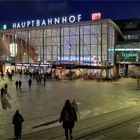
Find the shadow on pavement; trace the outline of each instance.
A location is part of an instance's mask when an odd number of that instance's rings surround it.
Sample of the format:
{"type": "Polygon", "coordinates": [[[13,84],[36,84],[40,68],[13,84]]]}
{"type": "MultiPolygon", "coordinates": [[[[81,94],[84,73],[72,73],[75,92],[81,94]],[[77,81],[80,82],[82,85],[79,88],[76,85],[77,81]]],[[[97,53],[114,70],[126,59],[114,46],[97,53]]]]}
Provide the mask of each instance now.
{"type": "Polygon", "coordinates": [[[33,126],[32,129],[39,128],[37,127],[47,126],[55,123],[59,121],[59,119],[55,119],[57,120],[53,120],[39,125],[33,126]]]}

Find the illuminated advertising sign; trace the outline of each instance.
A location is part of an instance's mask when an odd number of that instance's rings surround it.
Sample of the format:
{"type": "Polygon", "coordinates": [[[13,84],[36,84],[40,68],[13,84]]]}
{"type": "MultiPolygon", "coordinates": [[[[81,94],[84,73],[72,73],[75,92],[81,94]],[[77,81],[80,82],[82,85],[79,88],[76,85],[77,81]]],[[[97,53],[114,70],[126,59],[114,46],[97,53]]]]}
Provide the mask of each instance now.
{"type": "Polygon", "coordinates": [[[92,20],[96,20],[101,19],[101,13],[92,13],[92,20]]]}
{"type": "Polygon", "coordinates": [[[36,27],[49,25],[56,24],[72,23],[76,22],[80,22],[82,18],[82,16],[80,13],[79,15],[75,15],[77,16],[73,15],[60,17],[53,18],[49,18],[40,20],[39,19],[35,20],[31,20],[20,22],[18,22],[12,23],[12,27],[13,29],[20,28],[36,27]]]}
{"type": "Polygon", "coordinates": [[[64,67],[57,66],[56,69],[62,69],[64,67]]]}
{"type": "MultiPolygon", "coordinates": [[[[72,15],[68,16],[56,17],[50,18],[36,19],[30,20],[18,22],[13,22],[11,26],[10,27],[12,26],[12,29],[25,28],[33,27],[48,26],[46,25],[61,24],[69,23],[80,22],[82,19],[82,15],[80,14],[76,15],[72,15]]],[[[92,13],[91,16],[91,20],[96,20],[101,19],[101,13],[92,13]]],[[[5,23],[3,26],[3,30],[6,30],[7,29],[7,25],[5,23]]]]}
{"type": "Polygon", "coordinates": [[[50,64],[40,64],[41,67],[52,67],[52,65],[50,64]]]}
{"type": "MultiPolygon", "coordinates": [[[[68,57],[70,56],[63,56],[65,57],[61,57],[61,60],[66,61],[70,61],[68,60],[73,61],[79,60],[79,56],[74,56],[68,57]]],[[[96,59],[95,56],[91,57],[92,56],[82,56],[81,55],[80,60],[91,61],[95,60],[96,59]]],[[[60,57],[58,55],[58,60],[60,60],[60,57]]]]}

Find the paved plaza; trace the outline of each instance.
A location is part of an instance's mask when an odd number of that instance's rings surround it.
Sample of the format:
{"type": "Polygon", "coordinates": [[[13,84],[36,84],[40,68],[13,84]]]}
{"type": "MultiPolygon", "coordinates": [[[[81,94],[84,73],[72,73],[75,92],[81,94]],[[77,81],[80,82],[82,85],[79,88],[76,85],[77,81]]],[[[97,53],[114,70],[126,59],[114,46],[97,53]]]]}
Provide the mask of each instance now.
{"type": "MultiPolygon", "coordinates": [[[[0,88],[5,84],[3,83],[8,83],[8,92],[12,98],[8,100],[12,107],[11,109],[4,110],[0,106],[0,139],[5,140],[13,137],[13,133],[12,116],[18,108],[24,118],[25,122],[23,124],[23,131],[22,135],[26,138],[29,134],[29,139],[32,139],[32,134],[39,131],[50,130],[54,130],[59,127],[56,132],[52,132],[52,137],[54,133],[58,133],[58,134],[54,135],[54,139],[57,135],[59,136],[59,130],[61,134],[63,131],[58,121],[60,114],[62,108],[66,99],[75,100],[78,102],[78,106],[79,110],[78,114],[79,122],[95,117],[99,118],[98,117],[118,110],[122,110],[126,109],[140,105],[140,91],[137,85],[137,80],[130,78],[122,78],[117,81],[109,82],[100,82],[80,79],[76,80],[63,80],[59,81],[51,80],[47,80],[46,85],[36,83],[35,79],[33,82],[32,87],[33,88],[29,89],[27,81],[28,81],[29,77],[18,75],[14,76],[12,81],[10,81],[6,78],[0,81],[0,88]],[[15,85],[15,81],[20,79],[22,82],[22,87],[21,91],[16,89],[15,85]]],[[[36,134],[36,140],[42,139],[40,134],[38,139],[36,134]]],[[[134,111],[137,112],[138,108],[134,111]]],[[[62,135],[60,139],[64,137],[62,135]]]]}

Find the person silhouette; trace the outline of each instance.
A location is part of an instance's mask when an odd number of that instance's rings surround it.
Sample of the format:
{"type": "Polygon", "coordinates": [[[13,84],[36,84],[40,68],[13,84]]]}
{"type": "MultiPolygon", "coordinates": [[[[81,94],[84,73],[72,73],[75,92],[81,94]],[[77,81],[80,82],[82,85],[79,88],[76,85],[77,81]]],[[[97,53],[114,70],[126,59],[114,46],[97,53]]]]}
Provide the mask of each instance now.
{"type": "Polygon", "coordinates": [[[31,88],[32,82],[32,80],[30,78],[28,81],[29,88],[31,88]]]}
{"type": "Polygon", "coordinates": [[[20,80],[18,81],[19,89],[21,89],[22,82],[20,80]]]}
{"type": "Polygon", "coordinates": [[[17,81],[15,82],[16,88],[17,90],[18,88],[18,86],[19,82],[17,81]]]}
{"type": "Polygon", "coordinates": [[[17,110],[13,116],[12,123],[14,126],[14,135],[16,140],[20,139],[21,138],[22,128],[22,122],[24,122],[24,120],[22,116],[19,112],[19,110],[17,110]]]}
{"type": "Polygon", "coordinates": [[[63,108],[61,112],[60,118],[59,122],[60,120],[60,124],[62,121],[63,125],[62,123],[64,130],[65,128],[65,134],[66,140],[70,139],[69,138],[69,135],[71,140],[73,138],[72,134],[72,130],[74,126],[75,122],[76,120],[77,122],[77,116],[74,108],[70,106],[72,105],[71,104],[69,100],[66,100],[66,101],[63,108]]]}

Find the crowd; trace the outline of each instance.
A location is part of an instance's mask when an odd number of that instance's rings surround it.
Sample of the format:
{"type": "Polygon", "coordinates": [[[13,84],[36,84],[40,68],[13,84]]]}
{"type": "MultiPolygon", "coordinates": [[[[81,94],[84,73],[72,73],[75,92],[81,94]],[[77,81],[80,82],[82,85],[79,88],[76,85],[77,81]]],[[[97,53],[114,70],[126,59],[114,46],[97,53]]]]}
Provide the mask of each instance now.
{"type": "MultiPolygon", "coordinates": [[[[60,119],[59,118],[60,124],[62,121],[62,125],[65,131],[65,134],[66,140],[71,139],[73,138],[72,134],[72,130],[74,126],[75,122],[76,120],[77,122],[77,115],[78,109],[77,102],[74,100],[72,103],[68,100],[66,100],[66,101],[63,108],[61,112],[60,119]]],[[[16,140],[20,139],[21,138],[22,130],[22,123],[24,122],[24,118],[23,117],[19,111],[20,110],[16,110],[14,116],[13,114],[12,123],[14,126],[14,135],[16,140]]],[[[1,89],[1,99],[2,109],[7,110],[7,108],[11,109],[11,103],[10,105],[9,101],[11,98],[11,97],[8,91],[8,85],[6,82],[3,87],[1,89]]],[[[21,80],[16,80],[15,83],[16,90],[21,90],[22,82],[21,80]]],[[[33,78],[29,77],[28,84],[29,88],[31,88],[32,84],[32,79],[33,78]]],[[[9,79],[9,74],[13,76],[15,74],[9,73],[7,73],[9,80],[12,80],[11,76],[9,79]]],[[[45,75],[44,78],[44,84],[45,86],[46,79],[45,75]]],[[[1,78],[4,79],[4,75],[1,75],[1,78]]],[[[40,81],[36,81],[40,83],[41,83],[41,79],[40,81]]]]}

